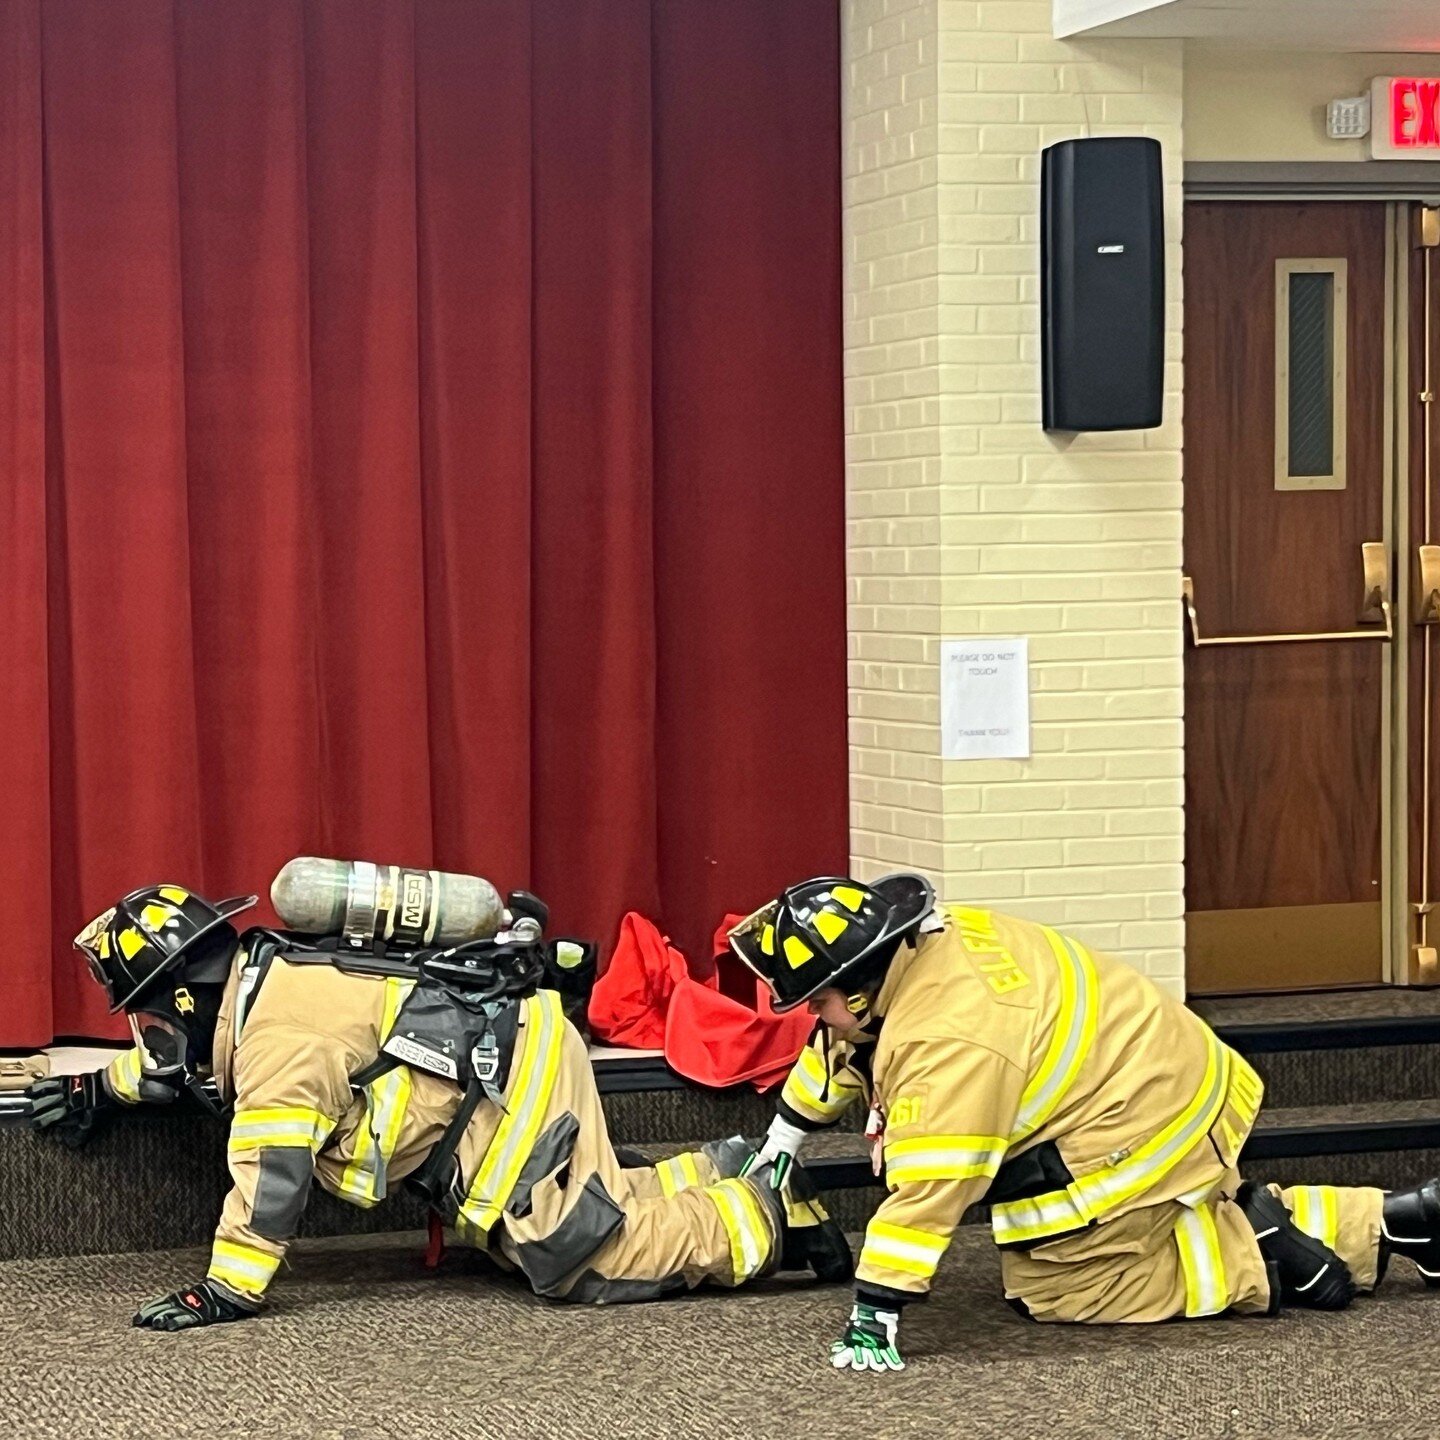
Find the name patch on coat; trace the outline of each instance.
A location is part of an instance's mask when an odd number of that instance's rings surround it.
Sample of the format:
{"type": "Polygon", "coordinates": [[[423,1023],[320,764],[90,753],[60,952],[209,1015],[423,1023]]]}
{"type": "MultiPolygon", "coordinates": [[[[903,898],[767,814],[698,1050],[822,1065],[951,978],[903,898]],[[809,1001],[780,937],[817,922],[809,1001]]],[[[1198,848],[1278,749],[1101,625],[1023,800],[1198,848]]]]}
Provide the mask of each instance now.
{"type": "Polygon", "coordinates": [[[957,906],[953,913],[959,926],[962,940],[977,970],[995,994],[1002,996],[1028,986],[1030,981],[1009,950],[1001,943],[990,912],[957,906]]]}
{"type": "Polygon", "coordinates": [[[452,1080],[458,1078],[458,1067],[453,1056],[442,1053],[404,1036],[393,1036],[381,1047],[385,1052],[414,1067],[452,1080]]]}

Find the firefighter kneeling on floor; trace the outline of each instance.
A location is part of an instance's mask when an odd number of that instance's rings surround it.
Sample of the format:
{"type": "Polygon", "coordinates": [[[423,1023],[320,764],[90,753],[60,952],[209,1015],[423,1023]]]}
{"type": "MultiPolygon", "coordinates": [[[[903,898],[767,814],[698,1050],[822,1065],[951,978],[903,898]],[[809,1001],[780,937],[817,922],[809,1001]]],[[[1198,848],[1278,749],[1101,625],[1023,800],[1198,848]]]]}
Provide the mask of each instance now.
{"type": "Polygon", "coordinates": [[[1020,1311],[1040,1321],[1143,1322],[1237,1313],[1274,1315],[1285,1305],[1338,1309],[1377,1285],[1394,1255],[1411,1258],[1431,1286],[1440,1285],[1440,1179],[1404,1192],[1322,1186],[1270,1187],[1242,1181],[1235,1164],[1260,1108],[1264,1087],[1254,1071],[1195,1015],[1125,964],[1097,955],[1053,929],[978,908],[937,908],[928,881],[902,873],[867,884],[831,876],[796,885],[730,932],[732,948],[772,988],[778,1011],[807,1003],[821,1024],[786,1081],[775,1120],[755,1163],[780,1181],[810,1133],[832,1124],[862,1096],[870,1105],[869,1136],[889,1192],[866,1231],[851,1317],[830,1355],[836,1367],[878,1371],[903,1369],[896,1338],[902,1306],[925,1296],[958,1223],[970,1204],[988,1202],[1007,1296],[1020,1311]]]}
{"type": "Polygon", "coordinates": [[[824,1279],[849,1279],[852,1255],[803,1174],[772,1187],[767,1167],[738,1178],[754,1151],[737,1137],[654,1166],[623,1167],[611,1145],[585,1043],[563,1014],[559,993],[536,987],[545,969],[536,925],[405,961],[358,960],[259,928],[238,935],[228,918],[254,899],[212,904],[183,887],[164,885],[135,892],[87,926],[76,941],[117,1010],[126,1010],[137,1044],[101,1072],[31,1087],[31,1122],[43,1128],[83,1130],[104,1107],[172,1097],[186,1087],[203,1096],[208,1075],[233,1112],[227,1145],[232,1187],[224,1203],[206,1278],[142,1307],[133,1323],[153,1329],[176,1330],[255,1315],[296,1230],[314,1179],[341,1199],[372,1207],[407,1176],[459,1236],[524,1274],[539,1295],[584,1303],[644,1300],[709,1282],[732,1287],[778,1269],[812,1269],[824,1279]]]}

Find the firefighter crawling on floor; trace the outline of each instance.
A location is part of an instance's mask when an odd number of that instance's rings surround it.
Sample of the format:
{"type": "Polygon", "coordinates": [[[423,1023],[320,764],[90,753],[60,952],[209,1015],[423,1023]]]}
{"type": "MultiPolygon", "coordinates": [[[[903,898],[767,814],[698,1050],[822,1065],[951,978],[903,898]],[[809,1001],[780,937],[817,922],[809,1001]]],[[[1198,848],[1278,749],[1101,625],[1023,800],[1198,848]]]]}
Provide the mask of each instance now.
{"type": "Polygon", "coordinates": [[[212,904],[185,887],[163,885],[134,892],[87,926],[76,941],[117,1010],[126,1010],[137,1043],[102,1072],[39,1083],[28,1092],[32,1124],[80,1134],[105,1107],[171,1099],[186,1088],[234,1106],[227,1147],[232,1187],[224,1204],[206,1277],[142,1307],[135,1325],[173,1331],[255,1315],[300,1221],[313,1182],[359,1206],[373,1206],[405,1178],[460,1237],[523,1273],[538,1295],[578,1302],[642,1301],[709,1282],[732,1287],[779,1269],[813,1269],[822,1279],[849,1279],[854,1265],[843,1235],[822,1209],[807,1176],[792,1172],[773,1185],[767,1164],[739,1178],[753,1151],[736,1137],[654,1166],[624,1167],[611,1146],[584,1040],[563,1014],[558,992],[540,987],[546,964],[534,897],[511,896],[501,932],[446,949],[399,956],[360,955],[258,928],[238,935],[229,918],[255,899],[212,904]]]}
{"type": "Polygon", "coordinates": [[[1275,1315],[1286,1305],[1339,1309],[1378,1284],[1394,1256],[1413,1260],[1429,1286],[1440,1286],[1440,1179],[1404,1192],[1323,1186],[1269,1187],[1241,1180],[1235,1164],[1260,1108],[1263,1086],[1253,1069],[1191,1012],[1132,969],[1041,925],[976,908],[938,909],[926,880],[902,873],[869,884],[824,877],[795,886],[730,932],[733,950],[772,988],[778,1011],[807,1003],[821,1025],[786,1081],[775,1119],[752,1170],[779,1184],[810,1134],[837,1121],[857,1098],[870,1103],[869,1134],[889,1192],[866,1232],[850,1320],[830,1353],[835,1367],[879,1371],[903,1369],[896,1337],[903,1306],[924,1297],[956,1227],[969,1205],[986,1200],[1010,1303],[1034,1320],[1113,1323],[1237,1313],[1275,1315]]]}

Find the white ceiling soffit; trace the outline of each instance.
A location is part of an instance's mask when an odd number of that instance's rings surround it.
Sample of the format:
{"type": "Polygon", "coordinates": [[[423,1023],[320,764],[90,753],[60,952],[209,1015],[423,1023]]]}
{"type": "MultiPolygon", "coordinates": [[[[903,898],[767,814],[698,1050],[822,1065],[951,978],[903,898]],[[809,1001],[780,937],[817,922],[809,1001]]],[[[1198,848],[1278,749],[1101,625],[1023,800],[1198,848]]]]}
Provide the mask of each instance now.
{"type": "Polygon", "coordinates": [[[1440,52],[1440,4],[1435,0],[1054,0],[1054,32],[1057,37],[1095,36],[1206,39],[1266,47],[1343,52],[1440,52]]]}

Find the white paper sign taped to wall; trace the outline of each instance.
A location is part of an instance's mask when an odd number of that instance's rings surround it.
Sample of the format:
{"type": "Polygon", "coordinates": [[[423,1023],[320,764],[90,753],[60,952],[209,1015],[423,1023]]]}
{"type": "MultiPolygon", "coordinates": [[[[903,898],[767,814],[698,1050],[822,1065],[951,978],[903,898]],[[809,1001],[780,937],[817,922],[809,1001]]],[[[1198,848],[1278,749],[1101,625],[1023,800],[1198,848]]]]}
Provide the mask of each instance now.
{"type": "Polygon", "coordinates": [[[946,759],[998,758],[1027,758],[1031,755],[1030,726],[1028,639],[944,640],[941,649],[941,705],[942,757],[946,759]]]}

